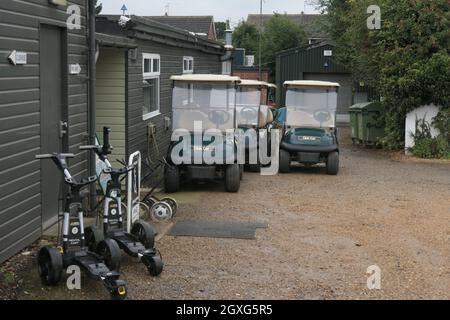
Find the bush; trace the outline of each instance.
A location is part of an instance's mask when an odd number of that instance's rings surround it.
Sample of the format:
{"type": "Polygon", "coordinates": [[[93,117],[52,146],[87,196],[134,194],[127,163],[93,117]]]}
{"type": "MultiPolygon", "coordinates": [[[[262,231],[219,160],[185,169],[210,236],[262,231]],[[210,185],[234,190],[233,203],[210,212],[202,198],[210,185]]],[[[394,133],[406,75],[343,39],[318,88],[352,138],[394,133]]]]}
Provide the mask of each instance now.
{"type": "MultiPolygon", "coordinates": [[[[416,121],[416,133],[414,136],[415,145],[410,149],[413,155],[417,156],[417,157],[430,159],[434,158],[443,159],[450,159],[450,142],[448,138],[448,132],[441,131],[437,137],[433,137],[431,133],[431,125],[423,119],[416,121]]],[[[432,123],[436,123],[437,116],[432,123]]]]}

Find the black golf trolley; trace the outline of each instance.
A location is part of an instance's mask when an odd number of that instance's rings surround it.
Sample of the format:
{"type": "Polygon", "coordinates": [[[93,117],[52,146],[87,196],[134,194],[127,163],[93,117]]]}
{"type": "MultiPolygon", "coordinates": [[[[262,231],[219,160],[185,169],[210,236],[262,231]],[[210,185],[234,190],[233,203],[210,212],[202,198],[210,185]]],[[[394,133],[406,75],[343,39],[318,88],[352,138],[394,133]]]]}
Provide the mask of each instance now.
{"type": "Polygon", "coordinates": [[[125,299],[126,295],[126,282],[119,279],[120,275],[118,271],[120,267],[120,249],[116,241],[110,239],[100,240],[95,248],[95,252],[86,246],[84,230],[83,209],[83,198],[82,189],[87,186],[98,181],[96,176],[78,180],[72,177],[68,168],[67,159],[76,156],[72,154],[55,154],[37,155],[35,159],[51,159],[64,174],[65,183],[69,186],[69,191],[67,195],[63,217],[63,246],[57,249],[49,246],[41,248],[38,254],[38,265],[40,278],[45,285],[54,286],[60,281],[62,274],[62,270],[72,265],[78,266],[91,279],[102,281],[104,285],[110,293],[112,299],[125,299]]]}
{"type": "Polygon", "coordinates": [[[103,220],[103,231],[97,226],[86,227],[85,232],[87,245],[91,248],[94,248],[105,239],[114,239],[123,251],[130,256],[138,258],[145,265],[152,276],[157,276],[163,271],[163,264],[160,253],[154,248],[155,238],[155,233],[152,226],[147,222],[139,220],[134,223],[131,228],[130,233],[126,231],[123,218],[121,192],[121,177],[134,170],[134,166],[126,166],[120,169],[114,169],[108,159],[108,155],[112,153],[113,148],[109,143],[109,128],[105,127],[103,131],[103,146],[82,146],[79,150],[90,150],[96,153],[100,160],[104,162],[107,168],[102,172],[109,175],[111,179],[108,182],[104,201],[103,220]]]}

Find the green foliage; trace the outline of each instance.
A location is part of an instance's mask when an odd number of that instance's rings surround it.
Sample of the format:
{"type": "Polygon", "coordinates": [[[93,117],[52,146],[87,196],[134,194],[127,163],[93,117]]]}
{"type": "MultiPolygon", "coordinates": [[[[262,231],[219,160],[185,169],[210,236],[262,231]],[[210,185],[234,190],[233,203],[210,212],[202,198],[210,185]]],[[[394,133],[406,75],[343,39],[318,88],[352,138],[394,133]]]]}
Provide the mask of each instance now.
{"type": "Polygon", "coordinates": [[[445,110],[450,109],[450,2],[446,0],[425,1],[421,0],[378,0],[376,4],[380,6],[382,22],[381,30],[368,30],[367,25],[367,7],[374,2],[370,0],[319,0],[320,6],[329,13],[330,25],[329,32],[337,42],[336,59],[351,70],[356,78],[376,87],[384,99],[383,104],[386,109],[387,119],[386,136],[382,139],[386,148],[402,148],[404,133],[404,120],[408,112],[422,105],[431,104],[439,105],[445,110]]]}
{"type": "Polygon", "coordinates": [[[227,28],[227,22],[215,22],[215,26],[216,30],[217,38],[218,41],[223,42],[225,41],[225,32],[227,28]]]}
{"type": "Polygon", "coordinates": [[[233,36],[233,46],[236,48],[245,48],[248,55],[254,55],[257,53],[259,44],[259,32],[256,26],[253,24],[243,21],[238,26],[234,31],[233,36]]]}
{"type": "Polygon", "coordinates": [[[307,44],[307,38],[303,28],[289,20],[285,14],[275,14],[265,25],[262,37],[262,44],[261,57],[263,66],[270,68],[272,77],[274,76],[275,68],[275,54],[280,51],[300,46],[307,44]]]}

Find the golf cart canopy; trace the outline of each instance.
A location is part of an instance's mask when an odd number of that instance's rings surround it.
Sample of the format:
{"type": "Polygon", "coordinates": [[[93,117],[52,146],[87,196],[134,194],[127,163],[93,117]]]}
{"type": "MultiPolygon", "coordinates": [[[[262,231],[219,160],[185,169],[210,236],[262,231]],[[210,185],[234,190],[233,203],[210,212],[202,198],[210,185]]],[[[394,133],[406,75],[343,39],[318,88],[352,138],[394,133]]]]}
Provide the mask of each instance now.
{"type": "Polygon", "coordinates": [[[236,128],[235,108],[236,96],[236,84],[240,82],[240,78],[223,75],[207,75],[195,74],[191,75],[172,76],[171,78],[174,82],[172,103],[173,115],[173,130],[180,129],[184,129],[192,132],[196,129],[195,124],[200,125],[203,131],[210,129],[217,129],[223,131],[236,128]]]}
{"type": "Polygon", "coordinates": [[[286,88],[286,125],[290,127],[335,128],[335,123],[337,104],[337,96],[339,87],[339,83],[320,81],[303,81],[287,81],[283,84],[286,88]]]}
{"type": "Polygon", "coordinates": [[[171,80],[175,81],[192,82],[211,82],[234,83],[238,83],[241,81],[239,77],[233,76],[224,75],[212,74],[185,74],[187,75],[183,75],[171,76],[171,80]]]}
{"type": "Polygon", "coordinates": [[[243,127],[264,127],[268,121],[267,116],[269,111],[267,106],[263,103],[261,103],[262,97],[262,88],[269,88],[269,84],[266,82],[254,80],[241,80],[237,88],[236,104],[237,122],[238,126],[243,127]]]}

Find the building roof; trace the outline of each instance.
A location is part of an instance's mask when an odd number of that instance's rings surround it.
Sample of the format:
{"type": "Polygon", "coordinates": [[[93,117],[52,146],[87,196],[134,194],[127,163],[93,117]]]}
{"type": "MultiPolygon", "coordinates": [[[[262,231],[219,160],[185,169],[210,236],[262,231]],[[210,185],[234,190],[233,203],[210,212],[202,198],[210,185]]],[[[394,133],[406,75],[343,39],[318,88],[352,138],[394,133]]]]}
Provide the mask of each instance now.
{"type": "Polygon", "coordinates": [[[284,82],[284,86],[303,87],[328,87],[337,88],[341,87],[339,83],[323,81],[305,80],[295,80],[293,81],[286,81],[284,82]]]}
{"type": "MultiPolygon", "coordinates": [[[[309,39],[325,39],[329,37],[324,27],[326,26],[327,20],[327,14],[307,14],[301,13],[299,14],[285,14],[290,21],[304,28],[306,34],[309,39]]],[[[247,22],[254,24],[259,26],[260,22],[260,14],[248,14],[247,22]]],[[[263,27],[263,31],[265,25],[275,14],[263,14],[262,17],[263,27]]]]}
{"type": "Polygon", "coordinates": [[[143,16],[146,18],[184,30],[194,33],[199,36],[213,40],[217,40],[217,38],[213,16],[169,16],[165,15],[163,16],[143,16]],[[211,36],[211,30],[213,34],[211,36]]]}
{"type": "Polygon", "coordinates": [[[171,76],[171,80],[176,81],[197,82],[231,82],[238,83],[241,81],[239,77],[233,76],[224,75],[216,74],[187,74],[185,75],[181,75],[171,76]]]}

